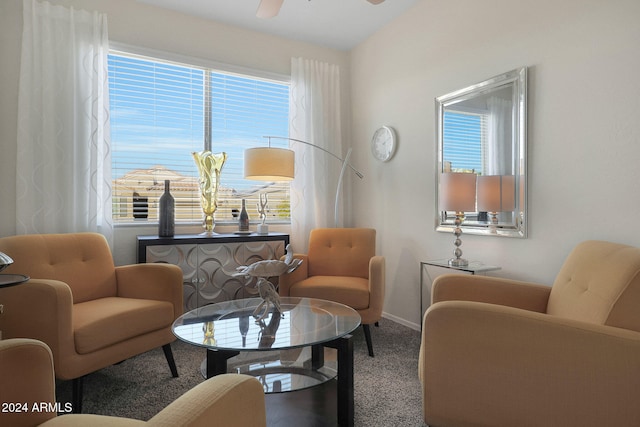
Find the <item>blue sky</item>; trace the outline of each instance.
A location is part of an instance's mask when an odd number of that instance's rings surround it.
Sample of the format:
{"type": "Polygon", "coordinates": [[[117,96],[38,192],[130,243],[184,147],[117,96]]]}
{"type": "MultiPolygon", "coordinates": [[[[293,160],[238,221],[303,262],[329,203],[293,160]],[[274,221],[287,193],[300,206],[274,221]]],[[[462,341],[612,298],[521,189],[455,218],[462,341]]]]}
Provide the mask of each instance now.
{"type": "Polygon", "coordinates": [[[443,150],[443,160],[451,162],[453,169],[475,169],[476,172],[482,172],[482,129],[481,116],[477,114],[471,114],[445,111],[444,116],[445,128],[443,150]]]}
{"type": "MultiPolygon", "coordinates": [[[[148,61],[144,59],[115,55],[109,55],[109,82],[111,109],[111,135],[113,151],[114,178],[120,177],[129,170],[149,168],[161,164],[184,175],[197,175],[190,152],[203,150],[204,144],[204,114],[205,92],[203,83],[205,71],[199,68],[148,61]]],[[[288,85],[280,83],[212,72],[211,76],[212,116],[212,152],[226,151],[229,158],[223,169],[222,185],[242,190],[255,186],[256,182],[241,180],[244,149],[268,144],[263,135],[288,136],[288,85]]],[[[274,145],[287,146],[287,141],[274,141],[274,145]]]]}

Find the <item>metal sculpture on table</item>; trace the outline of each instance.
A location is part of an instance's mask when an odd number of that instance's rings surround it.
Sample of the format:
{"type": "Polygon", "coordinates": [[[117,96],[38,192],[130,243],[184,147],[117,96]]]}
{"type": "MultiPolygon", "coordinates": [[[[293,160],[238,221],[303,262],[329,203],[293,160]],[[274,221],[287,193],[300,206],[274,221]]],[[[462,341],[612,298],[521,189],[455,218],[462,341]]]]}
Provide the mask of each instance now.
{"type": "Polygon", "coordinates": [[[257,323],[265,319],[272,310],[280,314],[282,313],[279,296],[275,286],[267,279],[273,277],[292,272],[302,263],[302,260],[293,258],[293,254],[290,250],[290,245],[286,245],[286,256],[284,261],[276,260],[265,260],[254,263],[248,266],[239,266],[234,276],[257,277],[258,279],[256,286],[260,295],[263,300],[256,308],[252,314],[257,323]]]}
{"type": "Polygon", "coordinates": [[[262,224],[265,224],[266,219],[268,211],[268,194],[264,193],[260,193],[259,198],[259,203],[257,203],[257,210],[259,214],[260,219],[262,220],[262,224]]]}
{"type": "Polygon", "coordinates": [[[6,268],[8,267],[14,262],[12,258],[6,254],[2,252],[0,252],[0,271],[2,271],[6,268]]]}
{"type": "Polygon", "coordinates": [[[256,320],[256,324],[260,327],[260,331],[258,335],[259,341],[259,347],[264,349],[271,348],[275,341],[276,335],[281,319],[281,315],[273,315],[267,324],[264,320],[256,320]]]}

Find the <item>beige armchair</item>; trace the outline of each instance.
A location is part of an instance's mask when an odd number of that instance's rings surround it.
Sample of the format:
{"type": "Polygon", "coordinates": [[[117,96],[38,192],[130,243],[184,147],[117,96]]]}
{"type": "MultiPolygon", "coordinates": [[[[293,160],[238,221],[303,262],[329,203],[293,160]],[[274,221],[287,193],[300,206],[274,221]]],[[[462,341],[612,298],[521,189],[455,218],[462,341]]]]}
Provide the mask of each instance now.
{"type": "Polygon", "coordinates": [[[381,319],[385,290],[385,259],[381,256],[376,256],[376,230],[367,228],[325,228],[312,230],[310,234],[308,254],[294,254],[295,258],[302,259],[302,264],[291,273],[279,276],[279,293],[283,296],[317,298],[338,302],[351,307],[361,315],[369,356],[374,356],[369,324],[375,324],[381,319]]]}
{"type": "Polygon", "coordinates": [[[578,245],[567,258],[552,287],[497,278],[456,275],[439,276],[433,283],[432,305],[424,315],[419,367],[419,375],[422,382],[424,421],[431,426],[543,426],[547,427],[640,426],[640,406],[637,399],[640,386],[640,249],[603,241],[587,241],[578,245]]]}
{"type": "Polygon", "coordinates": [[[147,422],[139,420],[88,414],[73,414],[57,416],[56,410],[65,411],[65,404],[56,404],[52,354],[49,348],[41,341],[29,339],[11,339],[0,341],[0,401],[3,405],[4,410],[0,411],[0,425],[13,427],[52,426],[158,426],[168,427],[197,426],[212,426],[212,420],[215,425],[234,427],[260,427],[266,425],[265,404],[263,389],[258,380],[249,376],[237,374],[220,375],[205,381],[188,391],[147,422]]]}
{"type": "Polygon", "coordinates": [[[15,262],[3,272],[27,275],[32,279],[23,284],[0,289],[0,301],[4,306],[4,314],[0,314],[0,328],[4,338],[33,338],[45,342],[52,350],[56,377],[62,380],[73,380],[72,402],[74,412],[82,412],[82,379],[85,375],[157,347],[163,347],[172,375],[178,376],[170,345],[176,339],[171,330],[172,323],[182,312],[182,273],[179,267],[167,264],[143,264],[115,267],[109,247],[104,236],[94,233],[71,233],[67,234],[27,235],[0,238],[0,251],[10,256],[15,262]]]}

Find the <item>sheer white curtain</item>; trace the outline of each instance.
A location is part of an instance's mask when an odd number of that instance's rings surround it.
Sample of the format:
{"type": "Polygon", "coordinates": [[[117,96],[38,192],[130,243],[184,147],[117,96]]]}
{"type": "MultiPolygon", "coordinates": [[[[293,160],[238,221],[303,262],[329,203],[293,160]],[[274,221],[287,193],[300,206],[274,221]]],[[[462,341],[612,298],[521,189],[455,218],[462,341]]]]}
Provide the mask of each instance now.
{"type": "Polygon", "coordinates": [[[18,234],[94,231],[104,234],[111,244],[112,238],[111,194],[111,171],[107,66],[108,44],[106,15],[63,7],[33,0],[24,0],[22,52],[19,91],[18,130],[16,226],[18,234]]]}
{"type": "Polygon", "coordinates": [[[487,106],[489,111],[487,127],[487,163],[484,171],[486,175],[510,175],[514,173],[513,170],[512,135],[512,101],[496,97],[492,97],[487,100],[487,106]]]}
{"type": "MultiPolygon", "coordinates": [[[[301,58],[292,58],[292,69],[290,98],[290,137],[315,144],[343,158],[340,107],[340,73],[337,65],[301,58]]],[[[295,168],[295,177],[291,186],[292,245],[295,252],[307,252],[309,231],[314,228],[335,226],[334,215],[335,193],[342,163],[325,152],[303,144],[292,142],[291,147],[296,153],[295,168]]]]}

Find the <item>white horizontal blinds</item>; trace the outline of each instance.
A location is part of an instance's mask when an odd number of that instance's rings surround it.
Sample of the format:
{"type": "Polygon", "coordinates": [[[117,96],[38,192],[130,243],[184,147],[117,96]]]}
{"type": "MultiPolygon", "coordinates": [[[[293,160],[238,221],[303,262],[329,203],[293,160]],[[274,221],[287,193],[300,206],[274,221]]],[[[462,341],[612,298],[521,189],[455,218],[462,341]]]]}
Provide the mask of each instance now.
{"type": "Polygon", "coordinates": [[[165,178],[171,180],[171,191],[176,203],[176,222],[198,222],[202,220],[202,211],[200,207],[197,170],[191,152],[205,150],[206,132],[211,132],[211,148],[214,153],[225,151],[229,157],[223,169],[219,192],[219,207],[215,215],[216,221],[233,220],[232,210],[241,206],[241,197],[247,197],[247,207],[253,220],[258,218],[254,200],[258,201],[257,184],[262,184],[269,192],[270,219],[289,220],[288,201],[288,185],[269,185],[243,179],[243,148],[267,143],[261,136],[271,131],[281,135],[288,136],[288,85],[245,76],[232,75],[197,67],[144,57],[111,52],[109,62],[114,188],[114,220],[118,222],[157,221],[157,202],[163,191],[165,178]],[[209,109],[211,113],[211,127],[204,124],[209,109]]]}
{"type": "Polygon", "coordinates": [[[144,58],[110,54],[109,59],[109,72],[112,148],[114,220],[119,222],[142,221],[153,221],[157,219],[157,202],[164,189],[164,180],[169,178],[175,202],[177,220],[192,220],[200,215],[195,167],[190,152],[201,149],[204,132],[203,120],[204,114],[204,71],[200,69],[155,61],[144,58]]]}
{"type": "MultiPolygon", "coordinates": [[[[234,209],[240,210],[242,197],[246,199],[246,209],[251,219],[259,219],[258,209],[259,193],[266,193],[268,198],[267,220],[289,220],[289,183],[268,183],[247,180],[243,179],[244,149],[269,145],[265,135],[288,136],[289,84],[212,71],[210,79],[211,97],[211,147],[213,152],[225,151],[228,155],[221,180],[226,191],[219,194],[219,208],[226,217],[232,214],[234,209]]],[[[288,141],[272,140],[272,146],[288,147],[288,141]]]]}
{"type": "Polygon", "coordinates": [[[445,171],[458,172],[473,172],[481,174],[483,172],[486,159],[484,157],[486,154],[487,150],[483,149],[487,139],[487,120],[486,115],[482,114],[456,111],[445,111],[443,116],[445,130],[443,135],[444,143],[443,153],[444,167],[445,171]]]}

